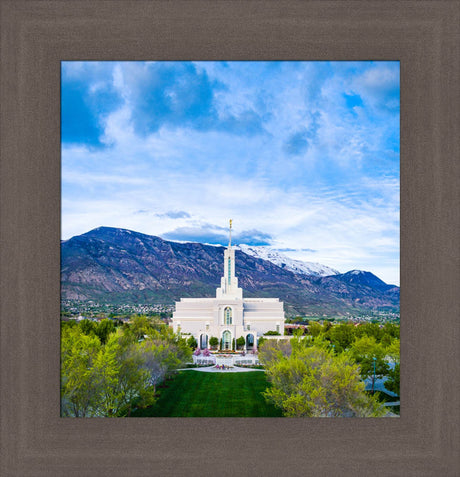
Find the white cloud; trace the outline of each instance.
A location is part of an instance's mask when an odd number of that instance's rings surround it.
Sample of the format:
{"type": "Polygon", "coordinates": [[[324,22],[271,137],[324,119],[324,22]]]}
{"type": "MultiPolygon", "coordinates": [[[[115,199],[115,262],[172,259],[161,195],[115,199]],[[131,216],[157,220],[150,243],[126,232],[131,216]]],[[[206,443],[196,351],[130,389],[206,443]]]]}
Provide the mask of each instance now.
{"type": "MultiPolygon", "coordinates": [[[[161,235],[178,228],[197,227],[207,224],[226,228],[229,218],[233,218],[236,231],[258,230],[273,236],[275,247],[297,249],[287,253],[294,258],[320,262],[343,271],[351,269],[368,269],[386,281],[396,283],[399,279],[399,181],[397,164],[399,155],[386,145],[388,121],[377,122],[365,107],[346,109],[343,93],[360,95],[383,115],[391,114],[377,108],[389,107],[395,86],[399,81],[392,66],[377,64],[363,73],[326,76],[314,85],[315,66],[310,65],[282,66],[271,74],[244,74],[244,64],[229,68],[213,63],[198,63],[213,78],[225,83],[228,89],[215,90],[216,106],[221,115],[255,109],[264,120],[264,127],[270,133],[251,137],[240,136],[222,131],[201,132],[184,127],[162,128],[144,138],[134,132],[127,74],[143,76],[145,66],[130,63],[115,65],[112,77],[113,85],[125,100],[125,104],[106,116],[104,138],[107,148],[62,147],[63,211],[62,231],[64,239],[102,225],[127,228],[153,235],[161,235]],[[284,153],[284,144],[293,133],[313,125],[313,112],[317,112],[317,130],[306,151],[295,157],[284,153]],[[185,210],[190,216],[174,217],[166,213],[185,210]],[[312,248],[315,252],[299,251],[312,248]]],[[[68,74],[78,74],[80,65],[74,64],[68,70],[68,74]]]]}

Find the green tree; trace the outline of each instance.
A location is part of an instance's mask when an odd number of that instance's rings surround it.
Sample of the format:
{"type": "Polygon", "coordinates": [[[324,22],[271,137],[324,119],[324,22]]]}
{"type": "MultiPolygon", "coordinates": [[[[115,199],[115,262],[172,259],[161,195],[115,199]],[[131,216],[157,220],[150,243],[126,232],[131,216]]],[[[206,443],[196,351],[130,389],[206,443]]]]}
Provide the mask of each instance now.
{"type": "Polygon", "coordinates": [[[346,349],[351,345],[355,338],[355,326],[350,323],[341,323],[341,324],[334,326],[329,330],[328,335],[330,339],[332,344],[334,344],[337,352],[340,352],[346,349]]]}
{"type": "Polygon", "coordinates": [[[245,343],[245,338],[241,336],[237,339],[236,343],[238,348],[244,347],[245,343]]]}
{"type": "Polygon", "coordinates": [[[191,351],[186,342],[165,325],[153,322],[145,317],[139,317],[130,325],[121,327],[110,334],[111,325],[103,325],[100,330],[92,325],[76,326],[62,326],[61,343],[61,412],[63,416],[87,417],[92,416],[119,416],[129,414],[134,400],[140,407],[154,402],[154,391],[157,384],[191,359],[191,351]],[[104,345],[97,335],[104,339],[104,345]]]}
{"type": "Polygon", "coordinates": [[[293,336],[297,337],[295,338],[301,338],[299,337],[304,336],[304,329],[300,328],[299,329],[295,329],[293,332],[293,336]]]}
{"type": "Polygon", "coordinates": [[[181,351],[172,343],[160,340],[149,340],[142,343],[141,347],[143,356],[143,366],[147,373],[147,381],[148,385],[153,387],[153,395],[156,391],[156,386],[160,383],[172,372],[184,364],[182,357],[181,351]]]}
{"type": "Polygon", "coordinates": [[[102,344],[106,343],[109,335],[114,332],[116,328],[114,322],[109,319],[105,319],[99,322],[99,323],[94,329],[95,334],[98,336],[102,344]]]}
{"type": "Polygon", "coordinates": [[[187,344],[191,349],[195,349],[198,345],[197,340],[192,336],[190,336],[187,340],[187,344]]]}
{"type": "MultiPolygon", "coordinates": [[[[291,356],[292,352],[293,346],[296,341],[295,339],[289,340],[269,340],[265,339],[263,347],[259,349],[259,361],[267,368],[273,366],[277,362],[283,358],[291,356]]],[[[259,341],[259,348],[260,346],[260,339],[259,341]]]]}
{"type": "Polygon", "coordinates": [[[156,386],[164,380],[167,374],[168,368],[167,359],[168,361],[168,349],[162,344],[149,341],[142,343],[143,367],[146,372],[148,386],[153,386],[153,396],[156,392],[156,386]]]}
{"type": "Polygon", "coordinates": [[[397,337],[391,343],[385,350],[387,356],[395,365],[393,369],[390,368],[387,374],[388,378],[384,384],[385,388],[393,392],[399,396],[400,394],[400,341],[397,337]]]}
{"type": "Polygon", "coordinates": [[[79,324],[81,330],[84,334],[89,335],[93,335],[95,334],[95,330],[97,326],[93,321],[86,319],[80,321],[79,324]]]}
{"type": "Polygon", "coordinates": [[[66,328],[71,327],[75,327],[79,325],[77,321],[73,319],[72,319],[68,321],[61,321],[61,331],[66,328]]]}
{"type": "Polygon", "coordinates": [[[119,365],[118,382],[119,404],[118,415],[130,415],[133,402],[137,399],[139,407],[143,407],[153,404],[155,400],[153,393],[149,392],[146,384],[148,379],[148,375],[147,371],[143,365],[142,354],[138,343],[131,343],[123,337],[123,332],[118,332],[119,352],[117,357],[119,365]]]}
{"type": "Polygon", "coordinates": [[[392,338],[400,339],[400,326],[396,324],[392,323],[385,323],[383,327],[383,333],[389,334],[392,338]]]}
{"type": "Polygon", "coordinates": [[[309,326],[308,327],[308,331],[311,336],[316,337],[320,335],[322,333],[323,329],[322,325],[316,322],[310,322],[309,326]]]}
{"type": "Polygon", "coordinates": [[[292,417],[353,417],[382,416],[385,412],[383,406],[372,396],[368,396],[365,392],[363,383],[360,378],[359,369],[347,352],[336,356],[332,352],[321,347],[296,345],[292,349],[292,353],[287,355],[280,349],[276,354],[271,349],[272,356],[267,356],[268,350],[265,346],[262,351],[263,361],[266,367],[266,372],[272,386],[265,391],[265,397],[283,410],[284,415],[292,417]]]}
{"type": "Polygon", "coordinates": [[[125,328],[125,332],[130,335],[132,340],[137,341],[149,338],[157,331],[159,331],[166,326],[162,321],[155,317],[148,317],[145,315],[135,315],[131,320],[129,325],[125,328]]]}
{"type": "Polygon", "coordinates": [[[372,323],[366,323],[359,326],[357,328],[355,332],[357,337],[369,336],[374,338],[376,342],[380,342],[383,333],[381,329],[379,324],[374,322],[370,322],[372,323]]]}
{"type": "Polygon", "coordinates": [[[99,416],[116,417],[120,408],[122,402],[122,398],[118,384],[118,377],[120,368],[120,364],[117,358],[119,350],[119,344],[116,335],[114,334],[107,338],[108,342],[105,346],[101,346],[95,358],[92,371],[95,385],[94,390],[96,394],[95,404],[93,406],[93,414],[99,416]]]}
{"type": "Polygon", "coordinates": [[[259,337],[257,341],[259,349],[267,340],[267,339],[263,337],[259,337]]]}
{"type": "Polygon", "coordinates": [[[386,349],[385,352],[387,357],[391,359],[393,362],[398,363],[400,362],[400,340],[398,339],[394,339],[391,343],[386,349]]]}
{"type": "Polygon", "coordinates": [[[85,334],[80,327],[74,327],[63,330],[61,337],[61,412],[63,416],[84,417],[92,415],[92,410],[96,407],[98,398],[96,377],[93,369],[94,363],[101,348],[101,343],[97,336],[85,334]]]}
{"type": "Polygon", "coordinates": [[[372,381],[372,389],[374,389],[374,360],[375,362],[375,376],[383,376],[387,374],[389,370],[389,367],[386,361],[386,348],[381,344],[376,342],[376,339],[372,336],[365,335],[356,340],[350,350],[351,354],[360,366],[360,372],[363,379],[371,377],[372,381]]]}
{"type": "Polygon", "coordinates": [[[391,344],[393,340],[393,339],[390,334],[386,333],[384,333],[381,335],[380,342],[384,347],[389,347],[391,344]]]}
{"type": "Polygon", "coordinates": [[[219,342],[218,338],[216,337],[211,337],[209,340],[209,345],[214,349],[218,346],[219,342]]]}
{"type": "Polygon", "coordinates": [[[385,388],[394,393],[400,396],[400,363],[396,363],[394,369],[390,369],[388,373],[389,378],[386,380],[384,384],[385,388]]]}

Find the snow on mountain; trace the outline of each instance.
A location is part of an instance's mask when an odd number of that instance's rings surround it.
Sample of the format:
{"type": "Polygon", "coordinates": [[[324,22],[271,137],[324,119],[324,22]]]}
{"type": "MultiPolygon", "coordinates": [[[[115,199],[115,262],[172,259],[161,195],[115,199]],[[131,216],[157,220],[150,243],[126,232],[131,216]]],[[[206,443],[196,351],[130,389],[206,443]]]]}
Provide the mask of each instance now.
{"type": "Polygon", "coordinates": [[[287,256],[286,255],[266,246],[251,246],[242,244],[235,247],[248,255],[269,261],[281,268],[291,271],[297,274],[320,276],[325,276],[338,275],[340,272],[324,265],[318,263],[308,262],[292,259],[287,256]]]}

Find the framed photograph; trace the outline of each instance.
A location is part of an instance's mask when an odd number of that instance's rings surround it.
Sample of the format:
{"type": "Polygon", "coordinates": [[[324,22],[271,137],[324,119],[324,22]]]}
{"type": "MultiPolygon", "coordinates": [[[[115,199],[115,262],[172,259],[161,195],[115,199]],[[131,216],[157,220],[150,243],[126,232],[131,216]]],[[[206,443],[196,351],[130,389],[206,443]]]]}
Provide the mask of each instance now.
{"type": "Polygon", "coordinates": [[[400,66],[398,61],[145,61],[139,62],[63,61],[61,65],[61,416],[67,417],[398,417],[400,412],[399,255],[399,190],[400,66]]]}
{"type": "MultiPolygon", "coordinates": [[[[1,242],[2,283],[1,468],[3,475],[246,475],[370,475],[458,475],[458,342],[458,230],[458,142],[456,132],[459,98],[452,79],[459,76],[458,46],[460,11],[458,3],[306,2],[146,2],[46,3],[27,1],[2,3],[1,242]],[[281,328],[304,335],[303,324],[292,318],[310,313],[268,287],[238,296],[247,283],[237,270],[246,260],[281,267],[259,255],[266,252],[291,253],[291,268],[299,260],[311,262],[320,245],[334,253],[334,237],[301,245],[293,230],[277,230],[271,212],[278,202],[268,196],[276,182],[291,189],[291,197],[299,197],[292,176],[316,188],[333,173],[332,158],[340,162],[343,173],[331,195],[354,205],[358,183],[364,189],[376,178],[359,176],[359,169],[374,153],[382,162],[372,163],[389,189],[379,197],[372,215],[375,236],[363,235],[369,262],[352,268],[374,270],[386,285],[399,285],[391,275],[390,256],[377,257],[374,241],[393,245],[400,190],[401,258],[401,413],[399,419],[341,418],[315,419],[290,412],[274,397],[266,414],[196,415],[178,414],[151,419],[136,417],[111,419],[124,409],[89,412],[91,419],[71,419],[73,402],[62,386],[59,317],[82,323],[86,317],[119,318],[118,327],[133,330],[118,310],[79,310],[75,319],[74,301],[98,302],[84,268],[75,267],[79,248],[60,254],[63,245],[103,226],[151,236],[161,235],[168,244],[201,243],[214,249],[221,268],[216,287],[212,279],[199,295],[182,284],[174,309],[130,310],[125,315],[151,314],[171,323],[170,330],[184,343],[190,339],[187,363],[206,368],[209,354],[220,360],[212,376],[263,376],[262,371],[232,372],[233,366],[258,366],[259,338],[280,344],[281,328]],[[322,102],[300,103],[292,92],[308,65],[310,76],[327,77],[321,89],[322,102]],[[263,197],[262,178],[271,186],[266,196],[269,210],[253,209],[254,225],[231,204],[247,190],[263,197]],[[218,199],[204,214],[196,192],[196,170],[206,173],[218,199]],[[175,203],[153,182],[144,158],[160,162],[166,157],[176,159],[157,181],[175,191],[175,203]],[[168,75],[178,81],[159,101],[142,87],[144,75],[153,75],[160,83],[168,75]],[[207,299],[217,300],[215,318],[192,324],[190,309],[197,305],[202,315],[207,299]],[[158,109],[157,124],[141,107],[148,100],[158,109]],[[258,319],[258,306],[272,307],[273,321],[258,319]],[[236,304],[244,298],[254,310],[246,317],[236,304]],[[336,132],[331,146],[323,134],[327,126],[336,132]],[[327,156],[321,174],[311,165],[327,156]],[[293,312],[276,315],[281,301],[293,312]],[[363,106],[373,103],[374,113],[370,121],[363,106]],[[241,136],[264,136],[260,142],[241,140],[241,136]],[[150,189],[162,201],[144,199],[150,189]],[[232,132],[227,144],[220,132],[224,129],[232,132]],[[400,177],[394,158],[399,152],[400,135],[400,177]],[[200,164],[200,153],[215,158],[200,164]],[[302,129],[292,127],[300,113],[302,129]],[[205,103],[207,86],[214,102],[205,103]],[[179,177],[180,188],[166,178],[179,177]],[[126,217],[122,224],[109,217],[126,217]],[[215,218],[220,207],[224,220],[215,218]],[[70,271],[61,282],[61,270],[70,271]]],[[[343,250],[352,248],[340,225],[346,218],[346,206],[328,218],[326,186],[316,204],[342,237],[343,250]]],[[[112,324],[87,320],[94,346],[110,340],[112,324]]],[[[352,269],[322,260],[333,272],[317,275],[315,287],[352,269]]],[[[342,351],[334,337],[325,344],[332,363],[342,351]]],[[[136,290],[150,300],[154,289],[141,283],[136,290]]],[[[143,332],[132,341],[145,348],[151,337],[143,332]]],[[[377,362],[370,362],[369,377],[375,387],[377,362]]],[[[293,202],[285,220],[302,215],[293,202]]],[[[180,376],[199,376],[198,371],[186,370],[180,376]]],[[[315,94],[313,81],[302,95],[315,94]]],[[[110,257],[112,244],[107,243],[103,256],[110,257]]],[[[122,293],[106,281],[108,292],[122,293]]],[[[244,204],[254,203],[249,193],[244,204]]]]}

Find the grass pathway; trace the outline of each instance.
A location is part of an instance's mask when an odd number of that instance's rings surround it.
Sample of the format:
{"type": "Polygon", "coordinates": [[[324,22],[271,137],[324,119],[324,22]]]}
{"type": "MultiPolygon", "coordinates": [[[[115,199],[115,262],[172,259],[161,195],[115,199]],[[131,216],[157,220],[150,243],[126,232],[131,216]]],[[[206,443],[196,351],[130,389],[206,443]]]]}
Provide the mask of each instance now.
{"type": "Polygon", "coordinates": [[[160,395],[154,406],[146,409],[139,409],[132,413],[132,417],[282,417],[281,411],[265,401],[261,393],[269,386],[264,373],[230,373],[226,374],[197,372],[191,370],[180,372],[172,381],[168,381],[164,387],[158,389],[160,395]]]}

